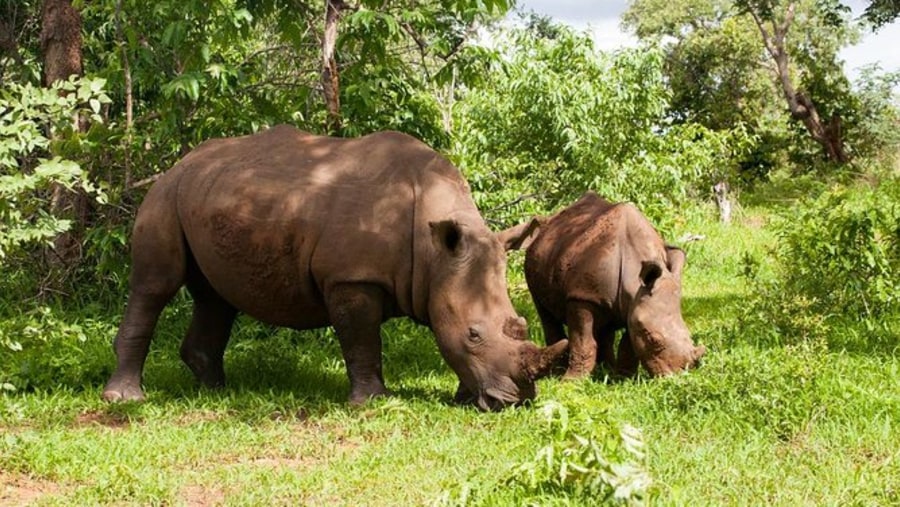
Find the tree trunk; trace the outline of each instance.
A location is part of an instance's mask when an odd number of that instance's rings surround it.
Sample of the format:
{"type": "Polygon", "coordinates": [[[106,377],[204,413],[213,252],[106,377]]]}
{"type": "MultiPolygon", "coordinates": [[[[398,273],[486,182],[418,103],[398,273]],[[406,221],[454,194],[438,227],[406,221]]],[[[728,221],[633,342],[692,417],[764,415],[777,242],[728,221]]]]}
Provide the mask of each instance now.
{"type": "Polygon", "coordinates": [[[732,212],[732,203],[729,194],[729,184],[723,180],[716,183],[713,187],[713,189],[719,210],[720,216],[720,221],[725,224],[730,224],[732,212]]]}
{"type": "Polygon", "coordinates": [[[801,121],[814,140],[821,145],[825,154],[830,161],[843,164],[850,161],[843,146],[843,135],[840,116],[835,115],[826,123],[822,120],[812,99],[794,87],[790,77],[788,55],[785,45],[785,38],[795,15],[795,3],[791,2],[787,6],[783,20],[779,24],[773,17],[772,22],[772,33],[767,29],[766,24],[754,7],[750,6],[748,10],[760,31],[765,46],[776,65],[775,70],[792,118],[801,121]]]}
{"type": "Polygon", "coordinates": [[[132,77],[128,55],[128,49],[123,32],[122,25],[122,0],[117,0],[116,9],[116,23],[117,41],[120,51],[120,55],[123,71],[125,90],[125,96],[126,130],[124,156],[124,188],[128,191],[131,187],[132,181],[131,156],[131,151],[133,140],[133,88],[132,77]]]}
{"type": "Polygon", "coordinates": [[[322,48],[323,53],[322,82],[327,114],[325,127],[328,134],[340,134],[342,127],[342,121],[340,107],[340,98],[339,75],[335,55],[338,23],[343,11],[349,7],[341,0],[325,0],[326,6],[325,24],[322,48]]]}
{"type": "MultiPolygon", "coordinates": [[[[60,80],[66,80],[73,75],[81,76],[83,72],[82,63],[82,20],[80,14],[72,5],[70,0],[45,0],[42,7],[42,24],[40,38],[43,62],[42,83],[46,88],[60,80]]],[[[73,221],[73,228],[57,237],[54,242],[55,256],[51,257],[59,264],[66,266],[71,265],[81,257],[81,232],[90,212],[90,201],[83,191],[70,191],[61,186],[54,186],[51,203],[53,215],[71,217],[73,221]]],[[[79,117],[74,117],[72,126],[76,131],[83,130],[79,117]]]]}

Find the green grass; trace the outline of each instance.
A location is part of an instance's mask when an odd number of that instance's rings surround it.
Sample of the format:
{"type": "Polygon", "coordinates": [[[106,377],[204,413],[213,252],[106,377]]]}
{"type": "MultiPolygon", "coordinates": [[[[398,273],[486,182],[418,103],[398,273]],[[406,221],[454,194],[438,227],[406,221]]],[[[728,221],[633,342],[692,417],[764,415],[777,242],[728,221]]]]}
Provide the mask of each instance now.
{"type": "MultiPolygon", "coordinates": [[[[177,356],[178,343],[189,318],[189,303],[182,297],[164,314],[144,373],[148,402],[110,406],[98,400],[103,380],[113,365],[108,336],[86,336],[80,359],[61,362],[59,373],[63,386],[0,394],[0,505],[162,504],[173,505],[428,505],[469,495],[470,502],[491,505],[521,505],[525,500],[511,483],[550,440],[540,410],[530,406],[487,415],[449,403],[457,381],[439,355],[430,332],[401,319],[385,327],[385,375],[396,396],[353,409],[343,402],[349,389],[336,340],[330,331],[295,333],[241,319],[225,357],[230,387],[217,392],[198,388],[177,356]]],[[[710,349],[701,369],[670,378],[608,382],[603,376],[577,383],[541,380],[539,398],[598,413],[596,435],[615,434],[625,423],[641,429],[647,452],[644,464],[653,480],[646,500],[655,505],[887,505],[900,503],[900,360],[882,349],[845,351],[821,342],[805,342],[786,337],[777,342],[758,340],[739,327],[737,318],[751,294],[741,270],[746,252],[765,263],[772,236],[766,231],[766,211],[748,207],[729,228],[711,221],[714,214],[690,216],[678,223],[674,240],[688,232],[706,236],[685,246],[688,254],[684,291],[684,313],[696,339],[710,349]]],[[[519,268],[512,268],[511,289],[517,308],[529,319],[532,339],[542,340],[519,268]]],[[[546,487],[541,504],[586,504],[583,491],[546,487]]],[[[106,324],[86,326],[86,330],[111,328],[118,321],[117,309],[96,310],[93,318],[106,324]]]]}

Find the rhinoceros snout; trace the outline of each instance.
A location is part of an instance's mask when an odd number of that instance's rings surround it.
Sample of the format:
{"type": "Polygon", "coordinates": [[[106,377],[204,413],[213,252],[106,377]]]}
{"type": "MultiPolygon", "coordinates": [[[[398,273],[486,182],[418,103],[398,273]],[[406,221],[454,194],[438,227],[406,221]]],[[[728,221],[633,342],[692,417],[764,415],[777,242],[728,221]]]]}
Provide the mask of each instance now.
{"type": "Polygon", "coordinates": [[[690,346],[690,348],[673,348],[667,349],[661,353],[656,354],[643,358],[641,361],[650,374],[655,377],[661,377],[666,376],[698,367],[701,365],[701,360],[705,355],[708,349],[703,345],[698,346],[690,346]]]}

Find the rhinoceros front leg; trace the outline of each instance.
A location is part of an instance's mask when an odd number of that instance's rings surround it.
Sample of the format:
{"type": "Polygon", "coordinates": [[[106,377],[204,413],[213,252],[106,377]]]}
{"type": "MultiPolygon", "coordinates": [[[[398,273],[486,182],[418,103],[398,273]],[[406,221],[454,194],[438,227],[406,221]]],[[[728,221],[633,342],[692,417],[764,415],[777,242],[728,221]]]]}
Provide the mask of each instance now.
{"type": "Polygon", "coordinates": [[[559,319],[550,311],[537,301],[534,301],[535,306],[543,329],[546,345],[549,346],[567,338],[566,334],[563,327],[563,322],[559,319]]]}
{"type": "Polygon", "coordinates": [[[615,348],[615,328],[611,325],[595,325],[594,335],[598,346],[599,355],[603,362],[611,371],[615,371],[617,364],[615,348]]]}
{"type": "Polygon", "coordinates": [[[390,394],[385,386],[382,371],[382,343],[380,328],[384,316],[383,312],[385,295],[382,289],[374,285],[362,283],[338,284],[325,295],[330,319],[340,343],[350,382],[350,392],[349,401],[353,404],[362,404],[370,398],[390,394]]]}
{"type": "Polygon", "coordinates": [[[226,383],[223,363],[224,353],[237,312],[235,308],[225,301],[211,286],[196,266],[190,266],[188,274],[187,287],[194,300],[192,320],[180,349],[181,358],[194,374],[198,381],[208,387],[222,387],[226,383]]]}
{"type": "Polygon", "coordinates": [[[619,344],[616,365],[616,370],[618,374],[625,376],[634,376],[637,372],[639,365],[639,361],[629,334],[627,330],[623,335],[619,344]]]}
{"type": "Polygon", "coordinates": [[[569,301],[567,305],[567,310],[566,320],[569,332],[569,367],[563,379],[573,379],[582,378],[591,374],[596,365],[597,353],[597,343],[594,337],[594,309],[592,304],[581,301],[569,301]]]}

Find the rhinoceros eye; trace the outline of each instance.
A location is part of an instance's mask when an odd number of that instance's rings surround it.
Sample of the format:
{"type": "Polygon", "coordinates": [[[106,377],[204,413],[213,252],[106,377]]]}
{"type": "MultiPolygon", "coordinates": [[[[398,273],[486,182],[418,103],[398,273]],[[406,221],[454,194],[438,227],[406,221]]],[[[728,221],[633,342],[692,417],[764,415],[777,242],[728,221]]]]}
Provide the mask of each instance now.
{"type": "Polygon", "coordinates": [[[469,333],[468,338],[470,342],[476,343],[480,343],[483,339],[481,332],[475,327],[469,327],[469,333]]]}

